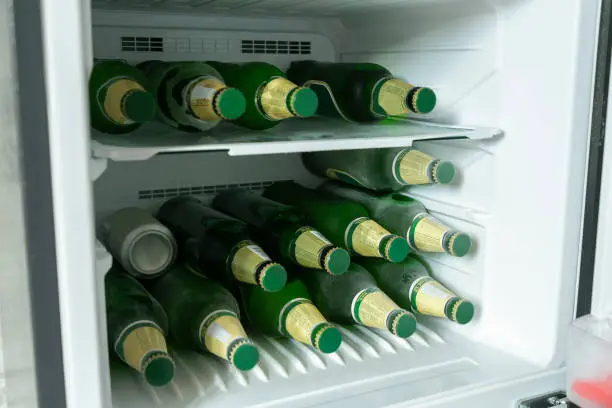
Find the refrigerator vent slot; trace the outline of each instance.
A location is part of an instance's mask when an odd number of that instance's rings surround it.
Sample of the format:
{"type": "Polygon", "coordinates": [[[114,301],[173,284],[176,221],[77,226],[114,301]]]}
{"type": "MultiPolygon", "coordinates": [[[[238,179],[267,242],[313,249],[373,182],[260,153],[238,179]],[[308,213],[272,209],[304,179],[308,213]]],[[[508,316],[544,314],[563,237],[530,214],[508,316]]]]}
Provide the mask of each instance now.
{"type": "Polygon", "coordinates": [[[289,41],[267,40],[242,40],[241,45],[241,52],[244,54],[270,54],[277,55],[281,54],[304,55],[310,55],[312,50],[312,45],[310,41],[289,41]]]}
{"type": "Polygon", "coordinates": [[[122,36],[121,39],[121,50],[124,52],[164,52],[164,39],[161,37],[144,37],[122,36]]]}
{"type": "Polygon", "coordinates": [[[208,186],[197,186],[179,187],[163,189],[143,190],[138,191],[138,200],[161,199],[167,199],[179,196],[193,196],[209,194],[216,194],[222,191],[234,188],[240,188],[252,190],[261,190],[270,186],[279,180],[273,181],[266,181],[250,183],[228,184],[208,186]]]}

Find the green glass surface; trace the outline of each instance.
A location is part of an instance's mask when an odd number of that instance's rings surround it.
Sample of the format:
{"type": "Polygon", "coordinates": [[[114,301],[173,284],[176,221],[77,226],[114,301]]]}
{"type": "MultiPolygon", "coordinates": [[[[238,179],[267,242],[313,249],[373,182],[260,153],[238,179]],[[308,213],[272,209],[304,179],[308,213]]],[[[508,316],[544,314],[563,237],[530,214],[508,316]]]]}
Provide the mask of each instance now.
{"type": "Polygon", "coordinates": [[[96,60],[89,78],[89,100],[91,124],[98,131],[111,134],[122,134],[130,132],[136,129],[146,122],[152,119],[155,111],[155,102],[151,95],[148,91],[149,87],[147,79],[140,70],[129,65],[123,60],[96,60]],[[124,112],[125,116],[131,119],[135,123],[125,124],[119,124],[111,120],[104,112],[102,107],[106,93],[105,88],[116,79],[129,79],[139,84],[144,88],[145,92],[134,91],[126,95],[126,100],[134,103],[124,103],[124,108],[131,107],[130,112],[124,112]],[[132,107],[137,101],[140,107],[132,107]]]}
{"type": "Polygon", "coordinates": [[[184,264],[178,263],[172,267],[168,273],[150,284],[149,289],[152,295],[160,302],[167,314],[171,335],[181,346],[198,351],[206,349],[200,338],[200,328],[203,321],[206,317],[218,311],[228,311],[240,316],[239,306],[236,300],[228,290],[219,283],[198,275],[190,270],[184,264]]]}

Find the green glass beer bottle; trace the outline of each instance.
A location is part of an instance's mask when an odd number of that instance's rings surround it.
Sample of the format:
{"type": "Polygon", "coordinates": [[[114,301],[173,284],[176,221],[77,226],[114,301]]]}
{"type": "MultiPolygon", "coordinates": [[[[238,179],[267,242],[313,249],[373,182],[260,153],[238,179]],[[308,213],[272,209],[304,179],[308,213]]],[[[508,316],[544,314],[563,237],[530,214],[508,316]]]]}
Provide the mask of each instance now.
{"type": "Polygon", "coordinates": [[[430,269],[423,259],[412,253],[403,263],[392,264],[370,259],[359,260],[359,264],[369,271],[374,277],[379,285],[398,305],[418,313],[447,319],[462,324],[466,324],[471,321],[474,315],[474,307],[472,303],[456,295],[431,276],[430,269]]]}
{"type": "Polygon", "coordinates": [[[455,169],[452,163],[436,159],[426,154],[413,149],[392,148],[390,149],[375,149],[319,152],[307,153],[303,154],[303,161],[306,167],[314,174],[343,182],[367,189],[381,191],[396,191],[408,185],[433,184],[448,184],[454,179],[455,169]]]}
{"type": "Polygon", "coordinates": [[[369,257],[380,257],[393,262],[401,262],[407,255],[409,250],[405,239],[391,233],[370,218],[368,211],[359,204],[348,200],[337,198],[324,192],[308,189],[294,182],[277,182],[265,190],[264,197],[289,205],[293,205],[303,213],[309,221],[335,244],[339,246],[343,246],[358,255],[369,257]]]}
{"type": "Polygon", "coordinates": [[[336,63],[309,61],[298,61],[291,64],[287,74],[290,80],[300,85],[311,87],[318,95],[320,102],[319,114],[331,117],[343,117],[354,122],[374,122],[384,119],[389,116],[400,116],[410,113],[429,113],[434,109],[436,102],[436,95],[430,88],[415,86],[393,76],[389,70],[377,64],[371,63],[336,63]]]}
{"type": "Polygon", "coordinates": [[[153,119],[156,111],[156,102],[154,97],[147,89],[147,79],[139,70],[131,66],[122,60],[95,60],[89,83],[89,93],[91,124],[98,131],[111,134],[121,134],[133,131],[144,123],[153,119]]]}
{"type": "Polygon", "coordinates": [[[140,283],[131,277],[116,264],[105,276],[105,284],[107,327],[109,345],[120,360],[142,374],[148,383],[157,387],[165,386],[172,381],[175,371],[175,365],[167,350],[165,336],[168,329],[168,323],[166,315],[159,303],[152,297],[140,283]]]}
{"type": "Polygon", "coordinates": [[[471,247],[471,238],[466,234],[455,230],[447,226],[429,214],[425,206],[418,201],[400,193],[385,194],[373,192],[348,186],[337,182],[327,182],[318,187],[323,191],[358,203],[365,207],[376,221],[393,233],[406,237],[408,244],[416,252],[444,252],[452,256],[461,257],[467,254],[471,247]]]}
{"type": "Polygon", "coordinates": [[[211,66],[202,62],[175,62],[147,61],[137,65],[148,77],[158,102],[160,119],[165,123],[182,131],[192,132],[207,131],[219,124],[221,120],[236,120],[245,112],[246,104],[244,96],[240,91],[225,84],[221,75],[211,66]]]}
{"type": "Polygon", "coordinates": [[[259,353],[245,332],[240,321],[240,313],[238,303],[228,290],[221,285],[205,277],[202,272],[186,264],[175,264],[168,273],[159,279],[151,283],[150,291],[165,309],[168,316],[171,336],[184,347],[199,351],[205,350],[229,362],[240,370],[246,371],[252,369],[257,363],[259,359],[259,353]]]}
{"type": "Polygon", "coordinates": [[[263,130],[271,128],[279,124],[283,120],[291,118],[304,118],[312,116],[316,113],[318,103],[316,94],[310,88],[300,87],[289,81],[281,70],[270,64],[263,62],[252,62],[241,65],[216,62],[209,62],[222,76],[227,83],[243,92],[247,102],[245,114],[234,123],[253,130],[263,130]]]}
{"type": "Polygon", "coordinates": [[[278,292],[270,293],[253,286],[240,285],[240,290],[242,299],[243,309],[250,324],[268,336],[285,336],[310,346],[324,353],[334,353],[341,344],[342,338],[340,332],[333,325],[328,322],[310,300],[310,295],[302,282],[294,279],[278,292]]]}
{"type": "Polygon", "coordinates": [[[187,256],[201,268],[215,274],[214,278],[220,281],[227,287],[233,286],[235,281],[259,286],[268,291],[278,291],[283,287],[287,279],[287,273],[281,265],[274,263],[261,247],[252,241],[247,225],[243,222],[221,213],[207,206],[195,197],[187,197],[183,196],[174,198],[164,203],[158,212],[157,218],[168,227],[178,239],[184,252],[190,252],[187,256]]]}
{"type": "Polygon", "coordinates": [[[352,324],[357,323],[368,327],[386,330],[399,337],[406,338],[413,334],[416,329],[416,319],[412,313],[403,309],[390,299],[377,285],[371,274],[365,268],[353,263],[345,274],[338,276],[333,276],[315,271],[300,271],[300,277],[306,285],[312,297],[313,302],[328,320],[346,324],[352,324]]]}
{"type": "Polygon", "coordinates": [[[261,243],[269,253],[277,255],[287,262],[314,269],[322,269],[331,274],[341,274],[346,271],[350,263],[350,256],[345,250],[334,245],[322,234],[308,225],[306,221],[295,209],[260,196],[248,190],[238,189],[233,189],[221,193],[215,197],[211,206],[245,222],[253,227],[252,231],[257,242],[261,243]]]}

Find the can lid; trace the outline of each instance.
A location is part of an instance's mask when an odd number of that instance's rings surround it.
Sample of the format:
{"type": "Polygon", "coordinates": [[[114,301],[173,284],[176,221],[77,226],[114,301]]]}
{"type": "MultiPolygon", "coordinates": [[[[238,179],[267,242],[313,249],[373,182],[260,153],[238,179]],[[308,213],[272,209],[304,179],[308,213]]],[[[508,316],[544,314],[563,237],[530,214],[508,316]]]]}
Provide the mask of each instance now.
{"type": "Polygon", "coordinates": [[[128,263],[134,272],[144,275],[144,277],[153,277],[167,270],[172,264],[176,256],[176,244],[172,236],[165,234],[160,231],[147,231],[134,238],[127,253],[128,263]]]}
{"type": "Polygon", "coordinates": [[[428,113],[432,111],[436,105],[437,99],[435,92],[431,89],[426,87],[418,87],[410,93],[411,97],[410,109],[416,113],[428,113]]]}
{"type": "Polygon", "coordinates": [[[260,279],[260,284],[263,289],[269,292],[276,292],[281,290],[285,286],[287,279],[287,273],[284,267],[276,263],[272,263],[266,266],[265,266],[261,273],[260,279]]]}
{"type": "Polygon", "coordinates": [[[471,247],[471,241],[470,237],[466,234],[460,232],[453,234],[448,243],[448,248],[451,255],[458,257],[462,257],[466,255],[469,251],[471,247]]]}
{"type": "Polygon", "coordinates": [[[173,380],[175,373],[175,363],[169,355],[165,353],[156,353],[149,358],[144,364],[143,372],[146,379],[149,384],[156,387],[163,387],[173,380]]]}
{"type": "Polygon", "coordinates": [[[154,118],[156,111],[156,101],[153,95],[148,92],[139,90],[133,90],[125,95],[123,99],[123,104],[124,114],[132,121],[138,123],[143,123],[151,120],[154,118]]]}
{"type": "Polygon", "coordinates": [[[322,352],[327,354],[336,352],[340,346],[342,342],[342,336],[337,328],[330,324],[326,324],[317,334],[315,341],[315,347],[322,352]]]}
{"type": "Polygon", "coordinates": [[[394,236],[388,240],[386,245],[385,252],[386,259],[393,263],[397,263],[403,261],[407,257],[409,250],[406,240],[398,236],[394,236]]]}
{"type": "Polygon", "coordinates": [[[327,254],[325,258],[325,263],[324,267],[327,272],[331,275],[339,275],[343,274],[347,271],[349,267],[351,262],[349,253],[345,250],[338,247],[333,247],[327,254]]]}
{"type": "Polygon", "coordinates": [[[240,118],[245,113],[246,107],[246,100],[242,92],[235,88],[227,88],[220,91],[218,96],[216,98],[216,109],[221,117],[227,120],[234,120],[240,118]]]}
{"type": "Polygon", "coordinates": [[[455,169],[454,165],[450,162],[446,161],[439,161],[434,167],[432,173],[433,178],[436,183],[443,184],[448,184],[452,182],[455,176],[455,169]]]}
{"type": "Polygon", "coordinates": [[[246,341],[236,346],[236,347],[232,354],[232,364],[237,368],[242,371],[248,371],[255,367],[259,360],[259,353],[257,349],[253,344],[248,341],[246,341]]]}
{"type": "Polygon", "coordinates": [[[291,106],[292,110],[297,116],[302,117],[310,117],[315,115],[318,108],[318,98],[315,92],[311,89],[307,87],[300,87],[294,91],[291,95],[291,106]]]}

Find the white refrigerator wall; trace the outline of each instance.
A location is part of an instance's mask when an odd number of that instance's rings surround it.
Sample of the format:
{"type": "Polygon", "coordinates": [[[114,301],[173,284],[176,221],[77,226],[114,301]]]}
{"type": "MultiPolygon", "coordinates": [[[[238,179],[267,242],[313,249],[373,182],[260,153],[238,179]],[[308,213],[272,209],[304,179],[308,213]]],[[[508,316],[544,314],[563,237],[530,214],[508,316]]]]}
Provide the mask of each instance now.
{"type": "MultiPolygon", "coordinates": [[[[475,235],[476,251],[464,259],[432,258],[439,279],[474,299],[480,312],[472,326],[465,328],[435,323],[431,327],[500,349],[542,369],[562,364],[567,326],[572,318],[577,273],[594,54],[597,30],[598,2],[586,0],[527,0],[487,1],[299,1],[292,16],[279,18],[275,12],[291,11],[287,0],[240,1],[218,0],[216,5],[230,7],[223,17],[206,14],[206,2],[180,1],[94,2],[105,11],[93,11],[93,43],[87,42],[89,10],[83,10],[81,1],[71,0],[60,11],[48,1],[45,10],[47,89],[54,107],[49,110],[53,158],[54,204],[58,221],[59,273],[66,376],[71,404],[88,401],[90,407],[107,407],[106,355],[103,318],[91,329],[92,319],[104,304],[84,288],[100,287],[92,271],[93,259],[91,203],[88,194],[85,140],[90,137],[85,127],[86,74],[92,54],[98,57],[121,57],[133,62],[164,57],[156,53],[121,51],[121,37],[155,37],[166,32],[186,57],[176,54],[168,59],[266,60],[284,67],[293,59],[315,58],[347,61],[368,60],[382,63],[414,83],[432,85],[440,95],[441,106],[431,119],[456,124],[474,124],[501,127],[506,135],[495,140],[419,142],[416,147],[456,162],[461,172],[458,184],[447,188],[419,188],[410,190],[440,217],[475,235]],[[227,38],[240,39],[235,32],[276,40],[278,33],[299,34],[313,45],[312,54],[276,55],[246,54],[213,41],[191,40],[196,32],[225,32],[227,38]],[[148,10],[130,13],[116,9],[139,7],[148,10]],[[74,63],[70,72],[63,71],[67,58],[74,63]],[[59,106],[75,106],[82,106],[76,113],[59,106]]],[[[100,213],[129,204],[145,205],[138,195],[144,191],[297,178],[313,182],[293,155],[225,158],[221,152],[198,155],[164,156],[137,164],[112,164],[96,184],[94,202],[100,213]],[[194,167],[207,174],[200,179],[194,167]]],[[[472,384],[467,396],[492,391],[472,384]]],[[[442,396],[431,404],[452,404],[452,398],[442,396]]]]}

